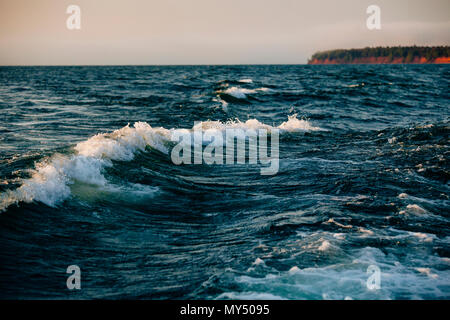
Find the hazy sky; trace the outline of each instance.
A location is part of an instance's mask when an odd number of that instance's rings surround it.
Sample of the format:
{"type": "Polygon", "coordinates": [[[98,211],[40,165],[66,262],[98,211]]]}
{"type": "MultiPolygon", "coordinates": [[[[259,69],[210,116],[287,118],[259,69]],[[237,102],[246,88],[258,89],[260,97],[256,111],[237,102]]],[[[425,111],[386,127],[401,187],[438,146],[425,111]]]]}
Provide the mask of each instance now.
{"type": "Polygon", "coordinates": [[[0,65],[62,65],[85,64],[198,64],[305,63],[312,53],[319,50],[385,45],[450,45],[450,0],[221,0],[0,0],[0,65]],[[366,9],[371,3],[381,7],[381,30],[370,31],[366,27],[366,9]],[[70,30],[65,26],[68,15],[65,10],[71,3],[81,7],[81,30],[70,30]]]}

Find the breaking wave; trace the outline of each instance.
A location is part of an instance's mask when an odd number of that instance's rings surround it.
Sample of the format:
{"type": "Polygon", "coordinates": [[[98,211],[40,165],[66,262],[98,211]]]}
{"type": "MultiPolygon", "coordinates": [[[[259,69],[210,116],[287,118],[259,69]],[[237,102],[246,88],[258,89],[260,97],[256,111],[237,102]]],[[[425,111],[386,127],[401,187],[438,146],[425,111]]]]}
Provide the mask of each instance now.
{"type": "Polygon", "coordinates": [[[266,92],[271,90],[271,89],[263,87],[261,88],[251,89],[236,87],[231,87],[219,92],[220,93],[226,94],[238,99],[246,99],[247,95],[259,93],[257,92],[266,92]]]}
{"type": "Polygon", "coordinates": [[[103,169],[113,166],[113,161],[129,161],[133,160],[137,152],[144,152],[149,147],[162,153],[168,155],[174,137],[180,134],[190,134],[195,130],[218,130],[223,132],[227,129],[264,129],[269,132],[274,129],[289,132],[316,131],[323,130],[310,124],[307,120],[297,119],[297,115],[293,115],[277,127],[272,126],[262,123],[256,119],[250,119],[244,122],[237,120],[225,122],[209,120],[197,123],[190,129],[168,129],[161,127],[154,128],[145,122],[136,122],[132,127],[128,125],[111,133],[98,134],[77,144],[74,148],[74,154],[70,155],[56,154],[38,163],[31,173],[31,178],[24,180],[19,188],[15,190],[8,190],[0,195],[0,212],[15,203],[38,201],[52,207],[57,205],[71,196],[71,185],[78,183],[93,185],[99,188],[113,188],[103,174],[103,169]]]}

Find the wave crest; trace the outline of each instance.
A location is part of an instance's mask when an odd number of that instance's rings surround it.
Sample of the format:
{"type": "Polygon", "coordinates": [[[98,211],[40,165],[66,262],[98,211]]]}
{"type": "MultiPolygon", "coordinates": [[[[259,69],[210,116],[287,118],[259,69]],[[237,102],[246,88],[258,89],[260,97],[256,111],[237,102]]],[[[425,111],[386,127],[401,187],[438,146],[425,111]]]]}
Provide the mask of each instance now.
{"type": "Polygon", "coordinates": [[[248,94],[254,94],[258,92],[266,92],[271,90],[271,89],[263,87],[262,88],[250,89],[242,88],[233,86],[223,91],[219,91],[219,93],[222,93],[233,96],[234,98],[241,99],[246,99],[248,94]]]}
{"type": "Polygon", "coordinates": [[[143,152],[149,147],[168,155],[173,135],[181,133],[189,134],[196,130],[218,130],[223,132],[227,129],[265,129],[269,131],[276,129],[291,132],[324,130],[313,126],[306,120],[298,120],[296,115],[291,115],[287,121],[276,127],[262,123],[256,119],[250,119],[244,122],[238,120],[223,122],[210,120],[198,123],[190,129],[167,129],[162,127],[154,128],[145,122],[136,122],[132,128],[128,125],[111,133],[98,134],[77,144],[74,148],[75,154],[69,155],[57,154],[38,163],[32,171],[31,178],[25,179],[20,187],[14,190],[8,190],[0,195],[0,212],[15,203],[38,201],[53,207],[71,196],[71,184],[78,182],[104,187],[109,183],[103,174],[104,168],[112,166],[112,161],[132,161],[138,151],[143,152]]]}

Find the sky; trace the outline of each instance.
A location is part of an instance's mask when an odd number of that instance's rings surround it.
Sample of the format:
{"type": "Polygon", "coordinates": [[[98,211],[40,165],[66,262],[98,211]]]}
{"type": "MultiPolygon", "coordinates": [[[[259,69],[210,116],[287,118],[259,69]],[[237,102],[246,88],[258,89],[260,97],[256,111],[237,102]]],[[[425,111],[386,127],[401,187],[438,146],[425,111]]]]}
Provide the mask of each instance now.
{"type": "Polygon", "coordinates": [[[120,65],[211,64],[297,64],[306,63],[308,58],[316,51],[341,48],[360,48],[370,46],[419,45],[450,45],[450,0],[218,0],[0,0],[0,65],[120,65]],[[368,16],[366,10],[369,5],[378,5],[381,10],[381,30],[367,30],[366,23],[368,16]],[[69,16],[66,12],[68,5],[78,5],[81,10],[80,30],[69,30],[65,24],[69,16]]]}

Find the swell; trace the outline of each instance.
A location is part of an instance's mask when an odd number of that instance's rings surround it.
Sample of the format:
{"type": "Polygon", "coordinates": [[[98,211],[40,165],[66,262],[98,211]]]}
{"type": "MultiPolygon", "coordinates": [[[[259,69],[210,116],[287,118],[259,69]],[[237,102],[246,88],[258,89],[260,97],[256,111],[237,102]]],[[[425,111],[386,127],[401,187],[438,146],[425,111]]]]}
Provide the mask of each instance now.
{"type": "Polygon", "coordinates": [[[116,188],[107,179],[104,174],[104,170],[114,166],[114,162],[131,162],[139,152],[145,152],[150,148],[164,155],[168,156],[174,137],[183,134],[191,134],[195,130],[214,130],[223,132],[227,129],[265,129],[269,132],[274,129],[278,129],[282,132],[303,132],[324,130],[311,124],[306,120],[298,120],[296,115],[288,116],[288,120],[275,127],[262,123],[256,119],[251,119],[244,122],[237,120],[225,122],[209,120],[197,123],[190,129],[168,129],[161,127],[151,127],[147,122],[136,122],[132,127],[128,125],[111,133],[98,134],[75,145],[70,154],[57,153],[37,163],[31,174],[30,178],[22,180],[20,187],[14,190],[8,190],[0,194],[0,211],[6,210],[10,205],[25,202],[29,203],[35,201],[41,202],[52,207],[57,206],[72,195],[72,189],[81,184],[89,185],[99,189],[110,190],[116,188]]]}

